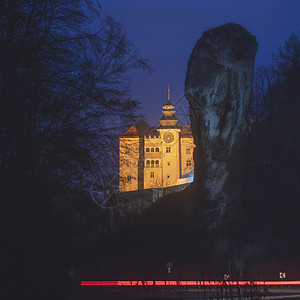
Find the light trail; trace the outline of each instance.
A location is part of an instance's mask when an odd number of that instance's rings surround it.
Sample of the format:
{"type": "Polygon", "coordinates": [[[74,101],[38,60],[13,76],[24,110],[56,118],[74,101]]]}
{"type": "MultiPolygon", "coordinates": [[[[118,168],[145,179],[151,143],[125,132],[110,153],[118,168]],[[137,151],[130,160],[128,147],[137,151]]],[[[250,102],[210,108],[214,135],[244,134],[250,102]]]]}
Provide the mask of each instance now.
{"type": "Polygon", "coordinates": [[[128,281],[81,281],[81,286],[175,286],[179,285],[186,286],[205,286],[236,285],[268,285],[272,286],[281,285],[279,286],[288,285],[300,285],[300,281],[181,281],[183,280],[177,281],[169,281],[171,280],[163,281],[132,281],[126,280],[128,281]]]}

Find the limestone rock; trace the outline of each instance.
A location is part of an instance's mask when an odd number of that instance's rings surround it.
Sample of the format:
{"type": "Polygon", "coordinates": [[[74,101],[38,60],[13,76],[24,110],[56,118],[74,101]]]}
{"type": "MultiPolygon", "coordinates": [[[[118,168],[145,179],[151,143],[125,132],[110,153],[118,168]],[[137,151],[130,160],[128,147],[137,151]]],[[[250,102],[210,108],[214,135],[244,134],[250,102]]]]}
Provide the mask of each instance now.
{"type": "Polygon", "coordinates": [[[201,197],[209,201],[215,201],[222,216],[224,214],[227,204],[233,201],[239,201],[241,197],[242,185],[242,173],[248,115],[254,75],[254,62],[257,49],[256,38],[240,25],[230,23],[206,31],[196,43],[189,60],[185,83],[185,93],[190,105],[190,115],[192,131],[195,140],[196,148],[194,153],[195,167],[195,182],[198,186],[201,197]]]}

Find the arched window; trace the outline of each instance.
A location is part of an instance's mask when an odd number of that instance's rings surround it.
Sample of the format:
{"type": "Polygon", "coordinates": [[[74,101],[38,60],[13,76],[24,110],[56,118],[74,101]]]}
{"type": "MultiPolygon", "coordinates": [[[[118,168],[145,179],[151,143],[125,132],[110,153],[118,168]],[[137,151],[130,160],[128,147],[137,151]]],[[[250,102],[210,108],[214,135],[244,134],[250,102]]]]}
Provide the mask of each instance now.
{"type": "Polygon", "coordinates": [[[150,161],[148,159],[146,162],[146,167],[150,167],[150,161]]]}
{"type": "Polygon", "coordinates": [[[154,167],[154,160],[151,160],[151,167],[154,167]]]}
{"type": "Polygon", "coordinates": [[[155,152],[159,152],[159,148],[157,148],[156,147],[155,152]]]}
{"type": "Polygon", "coordinates": [[[159,160],[157,160],[155,162],[157,168],[159,165],[159,160]]]}
{"type": "Polygon", "coordinates": [[[151,152],[154,152],[154,148],[151,148],[151,152]]]}
{"type": "Polygon", "coordinates": [[[146,152],[150,152],[150,149],[148,148],[146,148],[146,152]]]}

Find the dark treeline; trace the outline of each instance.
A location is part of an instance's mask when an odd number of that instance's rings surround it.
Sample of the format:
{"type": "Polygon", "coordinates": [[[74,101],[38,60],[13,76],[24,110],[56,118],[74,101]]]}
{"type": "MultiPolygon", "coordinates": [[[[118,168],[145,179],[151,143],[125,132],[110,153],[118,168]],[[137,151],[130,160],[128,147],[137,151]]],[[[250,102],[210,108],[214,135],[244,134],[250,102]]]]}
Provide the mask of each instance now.
{"type": "Polygon", "coordinates": [[[300,37],[294,32],[273,56],[273,63],[268,66],[261,66],[256,69],[253,98],[248,136],[247,154],[245,175],[246,183],[243,219],[241,223],[245,228],[247,239],[254,241],[261,245],[260,250],[262,255],[266,258],[275,258],[276,263],[284,262],[296,266],[300,245],[297,237],[300,229],[299,215],[300,211],[300,75],[300,37]]]}
{"type": "Polygon", "coordinates": [[[138,103],[130,99],[129,79],[126,74],[129,69],[149,69],[148,65],[127,38],[124,28],[111,18],[104,15],[97,1],[65,0],[26,1],[8,0],[0,3],[0,168],[1,228],[2,248],[1,261],[4,286],[14,299],[13,293],[20,292],[23,299],[65,299],[68,292],[69,269],[77,262],[81,262],[100,245],[99,234],[101,218],[88,193],[89,184],[102,173],[104,164],[108,165],[112,151],[111,146],[121,124],[134,121],[138,103]]]}

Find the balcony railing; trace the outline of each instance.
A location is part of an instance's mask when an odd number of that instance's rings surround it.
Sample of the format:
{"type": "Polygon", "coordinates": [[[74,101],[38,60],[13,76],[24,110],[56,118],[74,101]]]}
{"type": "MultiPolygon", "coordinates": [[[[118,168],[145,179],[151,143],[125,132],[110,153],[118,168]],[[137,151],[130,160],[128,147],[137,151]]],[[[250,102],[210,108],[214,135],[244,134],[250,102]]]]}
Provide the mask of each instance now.
{"type": "Polygon", "coordinates": [[[146,169],[147,168],[161,168],[162,166],[161,162],[160,164],[156,164],[152,165],[148,164],[149,165],[145,164],[146,169]]]}
{"type": "Polygon", "coordinates": [[[149,153],[145,153],[145,159],[161,159],[162,157],[162,153],[160,152],[147,152],[149,153]]]}

